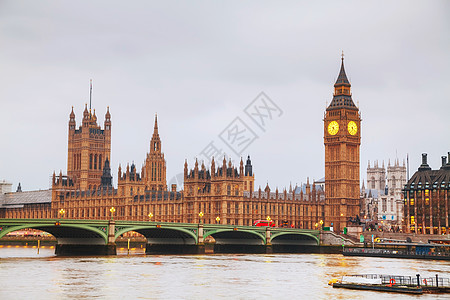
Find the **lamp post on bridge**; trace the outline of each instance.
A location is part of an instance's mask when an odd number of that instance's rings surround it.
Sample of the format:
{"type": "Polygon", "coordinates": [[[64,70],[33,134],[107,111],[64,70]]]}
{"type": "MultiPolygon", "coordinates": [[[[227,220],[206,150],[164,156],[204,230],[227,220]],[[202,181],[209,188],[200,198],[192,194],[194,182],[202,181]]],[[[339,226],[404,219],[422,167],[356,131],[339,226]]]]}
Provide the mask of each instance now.
{"type": "Polygon", "coordinates": [[[63,219],[65,212],[66,211],[62,208],[58,211],[59,217],[60,220],[55,223],[56,226],[60,226],[61,224],[61,220],[63,219]]]}
{"type": "Polygon", "coordinates": [[[204,215],[203,211],[202,213],[201,211],[199,214],[199,224],[202,224],[202,219],[204,215]]]}
{"type": "Polygon", "coordinates": [[[150,212],[148,215],[149,219],[150,223],[153,216],[153,213],[150,212]]]}
{"type": "Polygon", "coordinates": [[[216,219],[215,219],[217,224],[220,224],[220,217],[218,216],[217,215],[216,219]]]}
{"type": "Polygon", "coordinates": [[[324,224],[323,220],[320,220],[319,222],[320,226],[320,230],[323,230],[323,224],[324,224]]]}
{"type": "Polygon", "coordinates": [[[112,207],[110,208],[111,216],[111,220],[113,220],[114,216],[114,214],[116,210],[114,207],[112,207]]]}

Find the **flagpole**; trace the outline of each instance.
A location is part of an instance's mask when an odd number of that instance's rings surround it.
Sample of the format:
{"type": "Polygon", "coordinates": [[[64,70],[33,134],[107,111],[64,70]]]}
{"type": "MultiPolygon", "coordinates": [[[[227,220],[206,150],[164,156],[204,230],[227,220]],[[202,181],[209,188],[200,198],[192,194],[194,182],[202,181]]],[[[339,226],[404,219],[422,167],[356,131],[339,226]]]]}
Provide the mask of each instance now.
{"type": "Polygon", "coordinates": [[[92,79],[90,79],[90,104],[89,109],[91,112],[91,107],[92,93],[92,79]]]}

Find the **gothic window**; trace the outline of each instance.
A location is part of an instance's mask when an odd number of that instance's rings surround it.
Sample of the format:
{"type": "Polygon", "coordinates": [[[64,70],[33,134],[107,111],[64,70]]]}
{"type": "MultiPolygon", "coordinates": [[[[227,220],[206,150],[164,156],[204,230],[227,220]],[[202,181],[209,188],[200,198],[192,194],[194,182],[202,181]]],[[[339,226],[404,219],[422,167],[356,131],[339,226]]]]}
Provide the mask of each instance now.
{"type": "Polygon", "coordinates": [[[101,169],[103,168],[102,161],[102,156],[100,153],[98,163],[98,168],[101,169]]]}
{"type": "Polygon", "coordinates": [[[95,155],[94,158],[94,168],[96,171],[97,167],[97,155],[95,155]]]}
{"type": "Polygon", "coordinates": [[[231,187],[229,184],[227,187],[227,195],[231,195],[231,187]]]}
{"type": "Polygon", "coordinates": [[[91,155],[90,153],[89,165],[89,169],[92,169],[93,157],[92,153],[91,155]]]}

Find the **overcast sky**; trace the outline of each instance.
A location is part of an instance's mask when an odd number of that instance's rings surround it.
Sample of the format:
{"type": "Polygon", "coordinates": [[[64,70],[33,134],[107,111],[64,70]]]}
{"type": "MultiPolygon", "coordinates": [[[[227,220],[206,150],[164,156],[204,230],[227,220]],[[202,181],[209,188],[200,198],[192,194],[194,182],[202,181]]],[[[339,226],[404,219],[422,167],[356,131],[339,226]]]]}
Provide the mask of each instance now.
{"type": "Polygon", "coordinates": [[[210,143],[228,154],[237,165],[241,157],[251,156],[257,185],[280,189],[324,176],[323,118],[326,104],[332,100],[333,86],[339,72],[342,50],[345,55],[345,69],[352,85],[353,101],[359,105],[362,116],[361,179],[366,179],[367,161],[403,159],[409,152],[411,175],[420,165],[421,153],[426,152],[432,169],[440,168],[441,156],[450,151],[450,1],[440,1],[157,1],[2,1],[0,7],[0,178],[12,182],[14,191],[19,181],[24,190],[48,189],[53,171],[66,173],[68,118],[73,105],[79,127],[85,103],[89,102],[89,80],[93,79],[92,105],[102,126],[107,105],[112,115],[112,163],[113,183],[117,185],[117,167],[135,162],[139,170],[144,162],[153,130],[154,114],[158,114],[159,131],[167,164],[167,181],[182,172],[185,158],[192,168],[196,158],[204,159],[201,153],[210,143]],[[269,98],[266,102],[277,108],[261,128],[244,111],[262,92],[269,98]],[[253,135],[248,146],[229,147],[226,134],[236,123],[253,135]]]}

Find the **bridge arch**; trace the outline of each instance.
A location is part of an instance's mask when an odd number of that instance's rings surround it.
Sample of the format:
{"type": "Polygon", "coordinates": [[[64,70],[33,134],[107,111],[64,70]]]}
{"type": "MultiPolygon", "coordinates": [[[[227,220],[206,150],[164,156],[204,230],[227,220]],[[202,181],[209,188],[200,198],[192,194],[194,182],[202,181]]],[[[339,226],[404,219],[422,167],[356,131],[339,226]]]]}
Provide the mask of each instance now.
{"type": "Polygon", "coordinates": [[[317,246],[321,243],[319,237],[311,233],[291,232],[274,232],[271,237],[271,243],[277,245],[275,244],[294,245],[312,245],[317,246]]]}
{"type": "Polygon", "coordinates": [[[127,232],[134,231],[139,233],[143,235],[147,238],[148,243],[155,244],[168,244],[189,245],[193,245],[197,244],[198,240],[197,232],[198,228],[185,228],[173,226],[168,226],[166,225],[161,227],[144,225],[135,225],[133,226],[128,226],[117,229],[115,235],[115,239],[127,232]]]}
{"type": "Polygon", "coordinates": [[[265,245],[266,241],[265,232],[263,232],[252,230],[248,230],[242,229],[236,230],[233,228],[226,228],[220,229],[217,228],[209,230],[205,228],[204,233],[204,238],[211,236],[216,240],[216,244],[234,244],[257,245],[265,245]]]}
{"type": "Polygon", "coordinates": [[[58,243],[64,243],[65,240],[69,239],[73,240],[88,239],[95,239],[97,245],[101,239],[102,244],[107,244],[108,240],[107,231],[107,226],[94,227],[92,226],[80,224],[71,224],[63,223],[57,225],[57,222],[39,223],[40,224],[32,223],[25,223],[9,226],[5,225],[1,226],[0,237],[1,238],[11,232],[29,228],[37,229],[51,234],[57,239],[58,243]]]}

